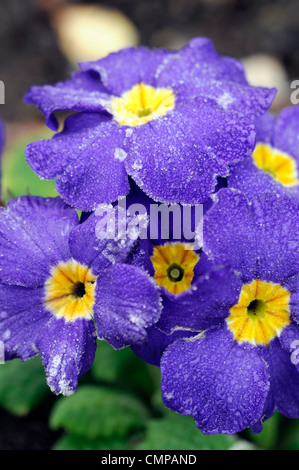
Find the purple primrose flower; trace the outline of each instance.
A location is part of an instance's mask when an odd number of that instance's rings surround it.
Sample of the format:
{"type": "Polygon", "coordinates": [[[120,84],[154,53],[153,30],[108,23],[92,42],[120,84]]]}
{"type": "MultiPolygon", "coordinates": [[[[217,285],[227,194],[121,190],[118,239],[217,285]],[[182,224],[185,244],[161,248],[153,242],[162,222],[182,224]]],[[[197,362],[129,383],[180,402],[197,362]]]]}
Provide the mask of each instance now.
{"type": "Polygon", "coordinates": [[[49,127],[57,132],[58,126],[54,113],[61,110],[76,113],[66,119],[64,129],[49,140],[38,141],[28,145],[26,152],[27,161],[39,176],[46,179],[57,178],[56,187],[64,200],[79,209],[86,211],[94,210],[98,204],[112,202],[129,192],[128,174],[153,199],[165,202],[202,203],[214,192],[218,176],[226,177],[230,166],[250,155],[255,143],[255,120],[269,108],[275,94],[274,90],[249,86],[242,65],[236,60],[218,55],[209,39],[196,37],[181,51],[149,50],[143,47],[125,49],[94,62],[80,63],[80,70],[74,73],[70,80],[53,85],[31,87],[25,97],[25,103],[37,105],[44,114],[49,127]]]}
{"type": "Polygon", "coordinates": [[[207,212],[204,221],[204,250],[211,261],[229,271],[215,284],[216,290],[212,288],[202,289],[198,295],[200,300],[197,306],[193,303],[193,313],[182,307],[181,318],[186,314],[185,324],[192,330],[203,330],[195,336],[176,340],[164,352],[161,362],[163,400],[166,406],[181,414],[192,414],[199,429],[208,434],[223,433],[232,434],[251,426],[255,432],[261,431],[263,421],[271,416],[275,409],[289,418],[299,418],[299,362],[297,358],[299,339],[299,278],[298,201],[294,198],[273,194],[260,195],[249,203],[240,190],[222,189],[216,194],[214,206],[207,212]]]}
{"type": "MultiPolygon", "coordinates": [[[[194,243],[197,233],[195,229],[196,224],[200,223],[195,215],[194,206],[190,206],[190,216],[186,219],[183,206],[178,204],[159,204],[148,197],[131,181],[131,189],[126,201],[128,211],[139,208],[139,204],[146,208],[148,219],[146,238],[140,241],[138,249],[134,251],[132,258],[132,264],[147,272],[156,282],[159,287],[162,303],[162,312],[160,318],[156,324],[149,328],[147,339],[143,344],[131,347],[135,353],[144,360],[159,367],[161,357],[165,349],[176,339],[196,335],[204,326],[209,326],[210,316],[216,313],[221,317],[221,310],[231,294],[231,283],[234,278],[233,270],[228,267],[216,266],[210,261],[200,247],[194,243]],[[153,206],[162,208],[161,219],[153,218],[151,210],[153,206]],[[205,325],[202,316],[198,318],[198,310],[205,312],[208,320],[205,325]],[[193,227],[193,237],[186,239],[184,236],[186,225],[188,226],[188,236],[192,234],[191,228],[193,227]],[[163,236],[163,225],[167,228],[166,232],[168,237],[163,236]],[[150,237],[153,231],[157,234],[157,238],[150,237]],[[178,228],[181,235],[175,236],[178,228]]],[[[202,206],[202,213],[205,214],[212,204],[212,200],[208,200],[202,206]]],[[[220,182],[218,188],[223,187],[224,182],[220,182]]]]}
{"type": "Polygon", "coordinates": [[[299,108],[295,106],[284,108],[277,118],[267,113],[257,121],[257,142],[254,150],[251,156],[238,163],[232,167],[228,180],[228,187],[239,189],[250,199],[263,192],[270,192],[299,198],[299,108]]]}
{"type": "Polygon", "coordinates": [[[125,263],[132,247],[132,242],[128,240],[99,240],[96,235],[97,219],[95,213],[83,223],[79,223],[76,211],[68,206],[59,198],[43,198],[27,196],[10,201],[7,209],[0,209],[0,340],[4,342],[6,361],[19,356],[23,361],[39,353],[47,375],[48,384],[53,392],[69,395],[76,391],[78,380],[90,367],[94,359],[97,338],[108,341],[116,349],[144,341],[147,334],[146,329],[158,320],[160,313],[160,301],[156,286],[145,272],[125,263]]]}

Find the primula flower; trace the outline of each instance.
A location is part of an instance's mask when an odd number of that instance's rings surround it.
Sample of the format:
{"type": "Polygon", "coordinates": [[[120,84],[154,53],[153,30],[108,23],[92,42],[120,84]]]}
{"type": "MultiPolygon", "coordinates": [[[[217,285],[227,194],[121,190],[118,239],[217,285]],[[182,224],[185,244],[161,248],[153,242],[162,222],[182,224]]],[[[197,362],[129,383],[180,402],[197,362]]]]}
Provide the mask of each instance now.
{"type": "MultiPolygon", "coordinates": [[[[141,345],[133,347],[134,352],[149,363],[159,365],[162,354],[168,345],[180,337],[195,336],[205,325],[202,317],[197,315],[198,310],[203,311],[208,318],[205,326],[209,324],[209,319],[211,314],[215,316],[215,309],[220,316],[222,305],[229,297],[231,282],[234,277],[233,269],[227,267],[214,265],[207,257],[200,247],[194,244],[197,233],[194,229],[194,238],[188,240],[184,238],[182,229],[180,238],[175,238],[173,227],[174,218],[166,217],[170,223],[169,230],[169,238],[163,238],[161,230],[161,220],[158,219],[157,239],[150,238],[152,226],[157,220],[150,217],[150,206],[157,203],[148,197],[135,185],[131,183],[131,190],[129,195],[126,199],[128,209],[132,203],[136,209],[141,202],[149,214],[148,221],[149,228],[146,239],[141,240],[138,250],[134,251],[132,263],[146,271],[156,282],[159,287],[162,301],[162,310],[160,318],[156,324],[149,328],[147,340],[141,345]]],[[[190,220],[185,221],[181,210],[181,230],[186,223],[195,228],[196,221],[194,211],[191,211],[190,220]]],[[[202,206],[203,214],[211,207],[212,201],[208,201],[202,206]]],[[[168,205],[170,212],[172,205],[168,205]]]]}
{"type": "Polygon", "coordinates": [[[217,176],[227,176],[230,165],[242,160],[251,153],[255,142],[255,119],[268,109],[275,94],[274,90],[249,86],[242,65],[236,60],[218,55],[209,39],[196,38],[180,51],[149,50],[143,47],[125,49],[94,62],[80,63],[80,69],[68,81],[41,87],[33,86],[25,96],[25,103],[37,105],[44,114],[49,127],[57,132],[58,124],[53,113],[60,110],[78,113],[67,118],[62,132],[56,134],[52,139],[35,142],[27,147],[26,154],[28,163],[40,177],[47,179],[57,178],[56,186],[63,199],[77,208],[87,211],[94,210],[99,203],[111,202],[129,192],[128,174],[151,197],[162,202],[200,203],[206,200],[214,190],[217,176]]]}
{"type": "Polygon", "coordinates": [[[228,187],[235,188],[241,190],[250,199],[263,192],[273,192],[299,198],[299,110],[296,106],[285,108],[277,118],[267,113],[257,121],[257,142],[254,150],[250,157],[232,167],[228,181],[228,187]]]}
{"type": "Polygon", "coordinates": [[[215,322],[224,315],[225,309],[230,300],[233,290],[236,296],[238,287],[233,284],[235,275],[232,269],[227,266],[213,264],[202,250],[195,250],[184,241],[171,241],[157,244],[147,241],[140,244],[139,252],[135,255],[133,263],[145,270],[155,279],[160,289],[160,294],[162,302],[162,310],[160,318],[157,323],[148,329],[148,335],[143,344],[132,347],[133,351],[140,357],[148,363],[159,366],[163,354],[167,347],[179,338],[187,338],[195,336],[204,329],[210,326],[211,317],[215,322]]]}
{"type": "Polygon", "coordinates": [[[96,235],[97,218],[95,214],[79,225],[77,213],[59,198],[22,197],[9,202],[7,209],[0,209],[0,339],[4,342],[6,361],[18,357],[25,360],[39,353],[46,371],[48,384],[54,393],[72,394],[76,390],[78,380],[92,365],[96,347],[96,338],[107,341],[116,349],[145,341],[147,328],[159,319],[160,312],[160,301],[156,287],[147,274],[135,267],[124,264],[132,246],[132,242],[125,240],[99,240],[96,235]]]}
{"type": "Polygon", "coordinates": [[[299,335],[299,275],[298,202],[293,198],[271,194],[261,195],[249,203],[244,195],[237,190],[223,189],[217,193],[215,203],[206,215],[204,222],[204,249],[212,262],[231,266],[235,271],[235,275],[230,277],[229,288],[226,283],[218,282],[218,292],[202,292],[202,297],[206,296],[206,304],[198,305],[192,316],[188,316],[190,329],[202,327],[203,331],[194,337],[176,340],[166,349],[161,361],[163,399],[166,406],[182,414],[192,414],[199,429],[208,434],[221,433],[233,434],[249,426],[257,433],[262,429],[262,422],[271,416],[275,409],[289,418],[299,418],[299,376],[297,354],[299,335]]]}
{"type": "Polygon", "coordinates": [[[202,250],[196,250],[189,244],[184,241],[170,241],[154,244],[150,241],[143,242],[134,258],[133,263],[149,273],[159,286],[163,309],[160,318],[154,327],[167,334],[171,334],[176,331],[182,329],[195,331],[200,331],[209,324],[209,320],[205,321],[205,318],[215,314],[215,307],[219,316],[223,315],[222,306],[230,297],[231,283],[234,278],[233,270],[227,266],[213,264],[202,250]],[[205,313],[205,317],[197,315],[199,310],[205,313]]]}

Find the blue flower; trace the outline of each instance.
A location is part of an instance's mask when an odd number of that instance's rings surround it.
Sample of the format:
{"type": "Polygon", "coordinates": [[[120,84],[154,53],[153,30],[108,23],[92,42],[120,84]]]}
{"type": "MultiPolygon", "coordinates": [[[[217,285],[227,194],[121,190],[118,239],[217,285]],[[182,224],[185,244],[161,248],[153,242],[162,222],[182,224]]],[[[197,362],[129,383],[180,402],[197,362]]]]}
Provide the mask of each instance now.
{"type": "Polygon", "coordinates": [[[214,190],[218,176],[226,177],[230,166],[250,155],[255,143],[255,120],[269,108],[275,94],[274,90],[251,87],[246,80],[243,68],[238,61],[218,55],[209,39],[196,38],[180,51],[149,50],[143,47],[126,49],[94,62],[80,63],[80,69],[68,81],[42,87],[32,86],[25,98],[26,103],[37,105],[45,115],[48,126],[56,132],[58,125],[53,113],[62,110],[78,113],[67,118],[63,131],[54,135],[53,139],[34,142],[27,147],[26,154],[28,163],[40,177],[47,179],[57,178],[56,186],[63,199],[70,204],[85,211],[94,210],[98,204],[115,201],[117,197],[126,195],[129,190],[128,174],[153,199],[165,202],[201,203],[207,199],[214,190]]]}
{"type": "Polygon", "coordinates": [[[6,361],[19,356],[23,361],[39,353],[46,371],[48,384],[53,392],[69,395],[76,390],[79,378],[90,368],[94,359],[97,338],[107,341],[116,349],[145,341],[147,334],[146,329],[155,323],[160,315],[160,300],[156,287],[147,275],[136,267],[125,264],[133,243],[128,240],[110,240],[98,239],[96,234],[97,218],[94,213],[83,223],[79,224],[77,213],[59,198],[47,199],[32,196],[18,198],[9,202],[7,209],[0,208],[0,340],[4,342],[6,361]]]}
{"type": "MultiPolygon", "coordinates": [[[[218,282],[216,292],[206,289],[198,294],[202,301],[192,312],[186,313],[186,326],[203,330],[198,336],[174,341],[164,352],[161,362],[162,379],[161,386],[165,405],[178,413],[193,415],[199,428],[206,434],[224,433],[232,434],[251,426],[255,432],[261,431],[263,421],[271,416],[275,409],[289,418],[299,418],[299,380],[298,361],[292,360],[299,338],[299,275],[298,202],[293,198],[271,194],[261,195],[249,203],[244,195],[237,190],[223,189],[217,193],[213,207],[207,212],[204,222],[204,250],[212,263],[231,267],[229,283],[225,277],[218,282]]],[[[182,307],[182,317],[185,311],[182,307]]]]}
{"type": "Polygon", "coordinates": [[[293,197],[299,198],[299,110],[296,106],[284,108],[277,118],[267,113],[257,121],[257,142],[254,150],[251,156],[238,163],[232,167],[228,180],[228,187],[240,189],[250,200],[261,193],[270,192],[293,197]]]}
{"type": "MultiPolygon", "coordinates": [[[[145,343],[133,347],[134,352],[149,363],[159,366],[161,357],[164,351],[174,340],[195,335],[200,331],[210,325],[210,321],[212,317],[216,320],[223,315],[223,305],[229,303],[231,296],[236,294],[237,287],[231,286],[234,281],[235,276],[230,266],[216,265],[209,260],[199,245],[194,243],[197,235],[195,226],[202,221],[202,217],[212,205],[212,200],[206,201],[201,208],[199,220],[197,219],[195,206],[190,206],[190,215],[185,217],[184,206],[176,204],[161,205],[148,197],[132,182],[131,189],[126,201],[127,211],[133,212],[133,208],[138,209],[140,204],[145,208],[148,220],[146,238],[141,240],[138,249],[134,251],[132,263],[146,271],[157,283],[162,301],[162,312],[160,318],[156,324],[149,328],[148,337],[145,343]],[[152,217],[157,211],[151,212],[155,205],[157,209],[162,207],[161,218],[152,217]],[[192,238],[187,239],[183,234],[188,225],[188,236],[193,234],[192,238]],[[152,233],[157,233],[157,238],[152,238],[152,233]]],[[[224,185],[222,180],[218,185],[219,189],[224,185]]]]}

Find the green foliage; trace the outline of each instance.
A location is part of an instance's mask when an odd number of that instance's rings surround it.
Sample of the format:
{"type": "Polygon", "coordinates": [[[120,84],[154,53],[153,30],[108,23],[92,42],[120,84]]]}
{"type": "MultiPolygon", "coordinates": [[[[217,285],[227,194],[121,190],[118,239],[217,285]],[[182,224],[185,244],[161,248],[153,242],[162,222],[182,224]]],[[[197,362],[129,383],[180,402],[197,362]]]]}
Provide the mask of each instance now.
{"type": "Polygon", "coordinates": [[[49,138],[52,134],[49,130],[45,130],[43,126],[43,130],[35,130],[18,137],[14,144],[5,151],[3,157],[3,163],[2,196],[5,202],[12,198],[27,194],[48,197],[46,196],[54,197],[58,195],[55,189],[55,182],[51,181],[41,180],[29,166],[25,159],[25,148],[27,144],[33,141],[45,138],[49,138]]]}
{"type": "MultiPolygon", "coordinates": [[[[70,397],[56,397],[50,416],[50,427],[54,430],[63,429],[64,433],[52,448],[58,450],[217,450],[235,449],[239,450],[264,449],[299,450],[299,420],[288,420],[277,413],[264,423],[263,431],[259,434],[254,434],[247,429],[247,441],[238,436],[216,435],[207,436],[200,432],[191,416],[182,416],[166,408],[162,402],[159,384],[159,369],[150,367],[135,357],[130,349],[115,352],[108,344],[100,343],[95,363],[90,374],[86,374],[85,379],[79,386],[77,393],[70,397]],[[129,375],[129,367],[134,368],[140,361],[140,381],[145,380],[146,387],[140,386],[136,397],[129,389],[135,390],[133,371],[129,375]],[[91,383],[95,378],[99,383],[91,383]],[[151,379],[150,392],[148,385],[151,379]],[[143,394],[146,389],[148,394],[143,394]]],[[[0,405],[8,411],[19,416],[26,415],[46,398],[53,397],[46,384],[44,371],[39,357],[23,362],[16,359],[0,366],[0,405]]]]}
{"type": "Polygon", "coordinates": [[[282,424],[280,431],[277,434],[277,439],[278,437],[277,444],[278,450],[299,450],[299,420],[288,420],[281,416],[280,415],[280,420],[282,424]]]}
{"type": "Polygon", "coordinates": [[[59,399],[54,406],[50,419],[50,427],[55,430],[61,428],[70,433],[83,436],[90,439],[103,438],[122,438],[139,429],[143,429],[148,418],[148,411],[140,401],[136,398],[123,391],[92,385],[85,385],[80,387],[76,394],[70,397],[64,397],[59,399]]]}
{"type": "Polygon", "coordinates": [[[50,394],[45,378],[45,374],[41,362],[40,358],[34,358],[22,363],[20,359],[15,359],[4,364],[0,365],[0,403],[2,407],[13,414],[20,416],[27,415],[35,406],[39,404],[46,395],[50,394]]]}
{"type": "Polygon", "coordinates": [[[138,450],[227,450],[237,441],[236,437],[224,435],[223,434],[208,436],[201,433],[196,426],[194,420],[191,416],[183,416],[173,413],[173,416],[168,415],[167,417],[148,421],[147,430],[143,441],[135,447],[138,450]]]}
{"type": "Polygon", "coordinates": [[[248,431],[249,437],[252,441],[256,443],[259,447],[267,450],[274,449],[277,443],[277,439],[279,428],[280,420],[280,416],[276,411],[272,417],[263,423],[263,429],[261,433],[257,434],[252,433],[250,430],[248,431]]]}
{"type": "Polygon", "coordinates": [[[99,340],[94,363],[91,369],[91,374],[97,381],[112,382],[125,386],[139,393],[143,396],[149,398],[155,392],[156,386],[159,382],[160,377],[160,373],[159,369],[153,366],[150,366],[135,355],[130,348],[125,348],[121,350],[115,350],[107,343],[99,340]]]}
{"type": "Polygon", "coordinates": [[[74,434],[70,434],[64,436],[57,441],[54,446],[52,450],[130,450],[130,448],[126,442],[121,440],[115,439],[108,440],[100,439],[90,439],[80,436],[74,434]]]}

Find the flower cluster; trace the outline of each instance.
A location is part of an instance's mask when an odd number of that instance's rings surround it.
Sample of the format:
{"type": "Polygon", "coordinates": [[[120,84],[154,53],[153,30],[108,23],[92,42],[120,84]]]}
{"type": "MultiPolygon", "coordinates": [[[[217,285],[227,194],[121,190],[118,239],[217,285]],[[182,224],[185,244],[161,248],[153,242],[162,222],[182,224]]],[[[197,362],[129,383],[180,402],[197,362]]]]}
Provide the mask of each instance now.
{"type": "Polygon", "coordinates": [[[96,346],[96,338],[104,339],[117,349],[133,343],[139,343],[145,340],[147,327],[151,326],[160,316],[160,302],[157,288],[146,273],[125,262],[132,246],[124,240],[97,240],[95,226],[97,221],[95,216],[80,224],[75,210],[64,203],[60,198],[48,199],[25,196],[9,202],[7,209],[0,209],[0,285],[1,311],[0,334],[5,343],[6,359],[18,357],[24,360],[40,353],[47,375],[48,383],[53,392],[68,395],[76,390],[79,377],[90,368],[93,362],[96,346]]]}
{"type": "Polygon", "coordinates": [[[161,391],[165,405],[176,412],[193,416],[199,429],[208,434],[223,433],[232,434],[249,427],[260,433],[263,424],[276,410],[291,418],[299,418],[299,362],[294,354],[299,343],[299,211],[299,113],[296,107],[285,108],[276,118],[268,112],[276,90],[252,86],[247,82],[242,65],[236,60],[218,55],[209,39],[196,37],[181,51],[149,50],[143,47],[126,49],[94,62],[81,63],[69,80],[52,85],[30,87],[24,101],[39,107],[54,135],[51,139],[34,142],[27,146],[26,157],[30,166],[43,179],[55,179],[60,197],[52,199],[26,196],[10,201],[7,208],[0,209],[0,340],[4,342],[6,360],[19,357],[23,360],[40,353],[51,391],[68,395],[76,391],[79,379],[92,365],[98,339],[108,341],[116,350],[128,346],[145,361],[161,368],[161,391]],[[59,111],[69,112],[61,132],[55,114],[59,111]],[[189,211],[190,228],[183,216],[189,211]],[[76,210],[84,211],[79,219],[76,210]],[[197,210],[201,206],[200,221],[197,210]]]}
{"type": "Polygon", "coordinates": [[[275,94],[274,90],[249,86],[240,63],[230,58],[219,57],[210,41],[204,38],[196,38],[187,47],[176,53],[162,50],[126,49],[95,62],[82,63],[70,80],[53,86],[31,87],[25,98],[26,103],[37,105],[45,115],[48,126],[57,131],[58,124],[53,114],[57,110],[77,111],[65,121],[64,130],[48,141],[35,142],[29,145],[26,152],[28,162],[38,175],[46,179],[57,178],[56,185],[58,191],[66,202],[86,211],[93,210],[100,203],[109,203],[129,192],[128,174],[152,198],[163,202],[202,203],[209,197],[215,188],[217,176],[227,176],[231,164],[241,161],[250,155],[255,142],[255,120],[269,108],[275,94]]]}

